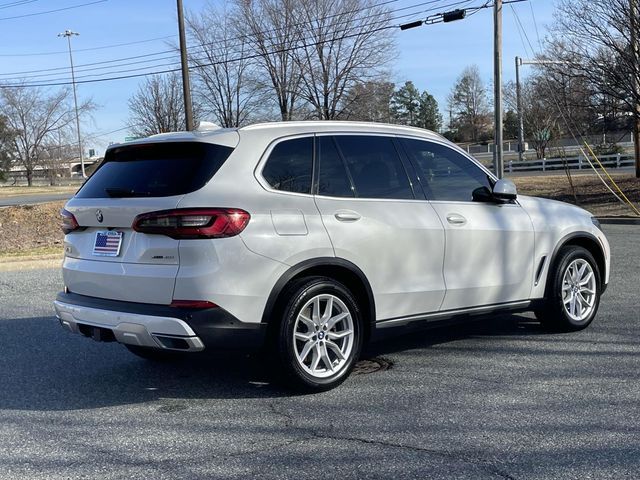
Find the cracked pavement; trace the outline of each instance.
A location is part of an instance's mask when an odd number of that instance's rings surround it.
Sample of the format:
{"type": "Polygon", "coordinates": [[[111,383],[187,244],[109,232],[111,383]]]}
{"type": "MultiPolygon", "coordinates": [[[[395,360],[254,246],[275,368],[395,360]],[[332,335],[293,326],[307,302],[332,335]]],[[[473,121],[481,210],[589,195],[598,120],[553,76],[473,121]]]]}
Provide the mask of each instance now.
{"type": "Polygon", "coordinates": [[[638,290],[640,279],[640,226],[609,225],[605,227],[613,249],[613,276],[594,324],[582,333],[546,334],[529,314],[500,316],[470,324],[415,333],[369,347],[364,358],[381,357],[393,364],[389,370],[353,376],[336,390],[316,395],[296,395],[270,384],[263,363],[259,357],[212,351],[175,364],[152,364],[131,355],[120,344],[99,344],[64,332],[52,315],[51,301],[62,284],[58,269],[1,272],[0,291],[0,479],[102,478],[344,478],[595,479],[640,477],[640,354],[638,290]]]}

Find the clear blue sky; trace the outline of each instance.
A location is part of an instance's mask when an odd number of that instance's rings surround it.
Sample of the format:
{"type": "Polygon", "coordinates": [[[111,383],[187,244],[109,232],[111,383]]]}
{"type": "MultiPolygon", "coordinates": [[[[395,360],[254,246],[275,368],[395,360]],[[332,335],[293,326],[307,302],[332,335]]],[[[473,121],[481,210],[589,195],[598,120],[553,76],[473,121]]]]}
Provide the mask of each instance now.
{"type": "MultiPolygon", "coordinates": [[[[82,65],[165,51],[177,41],[176,0],[0,0],[0,79],[5,80],[21,76],[48,75],[37,79],[46,82],[69,78],[66,40],[56,36],[68,28],[81,34],[72,39],[77,75],[104,74],[105,70],[81,71],[95,67],[82,65]],[[111,46],[131,42],[142,42],[128,45],[111,46]],[[38,73],[13,74],[32,70],[38,73]],[[57,71],[42,71],[56,68],[64,68],[57,71]],[[65,8],[88,4],[77,8],[65,8]]],[[[426,89],[435,96],[444,115],[446,108],[446,98],[459,73],[468,65],[477,64],[488,86],[493,76],[493,9],[487,8],[462,21],[421,27],[397,33],[398,56],[393,65],[393,80],[399,84],[411,79],[420,90],[426,89]]],[[[91,121],[83,122],[82,130],[95,136],[84,146],[102,152],[108,143],[122,141],[127,134],[128,109],[127,100],[136,90],[141,78],[77,85],[80,99],[91,98],[98,106],[91,121]]],[[[552,21],[553,0],[531,0],[513,4],[532,42],[536,42],[532,8],[541,36],[545,34],[547,25],[552,21]]],[[[527,56],[517,29],[511,6],[505,6],[503,19],[504,29],[504,81],[514,79],[514,56],[527,56]]],[[[399,20],[403,22],[422,17],[418,12],[452,4],[444,11],[458,7],[484,5],[484,0],[461,1],[457,0],[399,0],[386,4],[393,10],[402,9],[395,16],[413,13],[417,15],[399,20]]],[[[125,61],[132,62],[154,59],[151,63],[115,66],[106,71],[114,72],[152,65],[164,65],[157,69],[169,68],[176,60],[164,58],[174,53],[125,61]]],[[[185,10],[198,11],[205,5],[205,0],[184,0],[185,10]]],[[[444,10],[440,8],[429,14],[444,10]]]]}

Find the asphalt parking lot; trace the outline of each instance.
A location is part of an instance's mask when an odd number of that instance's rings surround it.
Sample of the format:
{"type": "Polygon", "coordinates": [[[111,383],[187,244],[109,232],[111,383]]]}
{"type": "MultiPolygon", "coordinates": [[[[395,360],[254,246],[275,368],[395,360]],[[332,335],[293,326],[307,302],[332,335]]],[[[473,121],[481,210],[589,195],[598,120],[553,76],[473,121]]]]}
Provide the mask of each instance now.
{"type": "Polygon", "coordinates": [[[594,324],[582,333],[546,334],[529,315],[499,316],[483,322],[413,334],[370,348],[365,358],[381,358],[391,369],[353,376],[338,389],[318,395],[293,395],[268,383],[260,359],[215,353],[170,365],[150,364],[133,356],[118,344],[99,344],[64,332],[52,315],[51,302],[62,283],[58,269],[0,272],[0,478],[342,478],[465,478],[568,479],[639,478],[640,470],[640,226],[606,225],[613,251],[613,276],[594,324]]]}

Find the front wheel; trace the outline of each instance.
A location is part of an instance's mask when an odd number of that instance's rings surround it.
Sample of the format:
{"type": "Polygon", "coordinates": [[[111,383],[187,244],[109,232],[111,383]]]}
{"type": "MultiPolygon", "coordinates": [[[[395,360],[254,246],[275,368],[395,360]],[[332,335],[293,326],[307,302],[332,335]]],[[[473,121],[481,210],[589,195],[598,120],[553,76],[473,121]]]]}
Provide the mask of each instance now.
{"type": "Polygon", "coordinates": [[[358,358],[362,345],[363,330],[361,313],[357,303],[348,289],[335,280],[324,277],[312,277],[296,282],[285,294],[289,299],[284,309],[277,340],[277,356],[288,384],[296,388],[308,391],[321,391],[334,388],[345,380],[358,358]]]}
{"type": "Polygon", "coordinates": [[[575,246],[564,246],[559,252],[555,266],[549,278],[544,303],[536,312],[536,316],[545,327],[560,331],[576,331],[586,328],[592,321],[596,314],[599,304],[601,292],[601,278],[597,263],[591,253],[583,247],[575,246]]]}

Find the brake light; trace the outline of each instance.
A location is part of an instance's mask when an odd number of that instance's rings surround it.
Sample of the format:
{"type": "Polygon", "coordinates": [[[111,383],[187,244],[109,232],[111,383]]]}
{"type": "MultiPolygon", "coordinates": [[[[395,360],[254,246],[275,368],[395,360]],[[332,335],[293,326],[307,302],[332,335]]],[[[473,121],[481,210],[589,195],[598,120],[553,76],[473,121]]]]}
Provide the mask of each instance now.
{"type": "Polygon", "coordinates": [[[175,239],[195,239],[232,237],[243,231],[250,219],[250,214],[244,210],[232,208],[188,208],[153,212],[138,215],[134,221],[132,227],[136,232],[165,235],[175,239]]]}
{"type": "Polygon", "coordinates": [[[60,226],[62,230],[65,235],[79,229],[80,227],[78,223],[73,214],[65,209],[61,209],[60,212],[61,218],[61,222],[60,226]]]}

